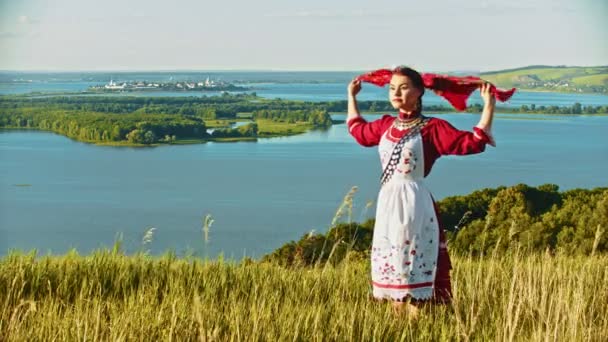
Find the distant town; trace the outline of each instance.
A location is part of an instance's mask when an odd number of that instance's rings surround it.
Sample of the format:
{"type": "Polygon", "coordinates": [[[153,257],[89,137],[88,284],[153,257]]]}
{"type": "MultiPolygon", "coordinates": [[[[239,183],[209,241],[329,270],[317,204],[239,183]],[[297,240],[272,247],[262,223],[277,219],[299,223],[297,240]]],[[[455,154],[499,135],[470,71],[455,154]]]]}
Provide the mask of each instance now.
{"type": "Polygon", "coordinates": [[[107,84],[89,87],[89,90],[96,91],[149,91],[153,90],[176,91],[243,91],[250,90],[250,88],[239,86],[219,80],[213,80],[208,77],[203,81],[188,81],[166,82],[131,81],[119,82],[115,82],[112,78],[107,84]]]}

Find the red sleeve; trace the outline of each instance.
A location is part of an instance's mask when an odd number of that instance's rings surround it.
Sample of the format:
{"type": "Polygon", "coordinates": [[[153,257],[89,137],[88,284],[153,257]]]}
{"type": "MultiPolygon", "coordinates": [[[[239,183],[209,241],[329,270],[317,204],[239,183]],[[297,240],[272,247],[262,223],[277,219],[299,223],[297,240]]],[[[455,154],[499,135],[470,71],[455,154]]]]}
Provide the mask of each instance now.
{"type": "Polygon", "coordinates": [[[435,120],[432,139],[437,151],[441,155],[463,155],[480,153],[484,151],[486,144],[490,142],[488,135],[481,129],[476,127],[473,128],[473,132],[458,130],[445,120],[439,119],[433,119],[435,120]]]}
{"type": "Polygon", "coordinates": [[[385,115],[381,118],[368,123],[364,118],[360,116],[350,120],[347,123],[350,134],[354,137],[357,142],[362,145],[368,147],[378,145],[382,135],[391,124],[395,118],[389,115],[385,115]]]}

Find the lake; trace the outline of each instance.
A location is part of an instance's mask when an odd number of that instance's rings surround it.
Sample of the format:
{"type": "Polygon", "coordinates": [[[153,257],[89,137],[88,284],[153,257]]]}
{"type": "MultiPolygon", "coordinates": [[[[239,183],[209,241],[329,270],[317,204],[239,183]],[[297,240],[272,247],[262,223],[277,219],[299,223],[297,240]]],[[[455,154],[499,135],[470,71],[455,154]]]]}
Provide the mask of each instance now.
{"type": "MultiPolygon", "coordinates": [[[[96,248],[111,246],[117,234],[122,233],[125,249],[130,252],[145,249],[156,254],[171,249],[180,254],[190,251],[212,257],[222,253],[229,257],[260,256],[313,230],[326,231],[338,206],[352,186],[360,187],[355,199],[354,221],[373,216],[374,207],[365,210],[366,202],[375,200],[381,170],[375,148],[359,147],[347,133],[345,125],[336,125],[326,131],[314,131],[299,136],[265,139],[252,143],[210,143],[195,145],[146,148],[103,147],[77,142],[56,134],[31,131],[0,131],[0,255],[11,249],[37,249],[42,252],[62,253],[73,247],[84,254],[96,248]],[[202,220],[209,213],[214,219],[208,245],[203,242],[202,220]],[[152,227],[156,228],[152,244],[141,246],[143,232],[152,227]]],[[[464,157],[446,157],[439,160],[427,181],[436,198],[467,193],[480,188],[525,183],[532,185],[555,183],[563,189],[607,186],[608,162],[608,116],[588,117],[498,114],[494,128],[498,146],[479,155],[464,157]]],[[[14,73],[0,72],[0,94],[20,94],[32,92],[78,92],[109,81],[203,79],[208,76],[254,87],[261,97],[311,101],[345,100],[346,83],[357,73],[334,72],[209,72],[175,73],[14,73]]],[[[514,108],[525,104],[569,106],[576,102],[586,105],[608,105],[607,95],[528,92],[518,92],[506,105],[514,108]]],[[[478,115],[452,113],[440,116],[462,129],[469,129],[477,123],[478,115]]],[[[118,93],[112,96],[210,96],[218,93],[164,92],[118,93]]],[[[360,100],[386,100],[387,89],[365,84],[360,100]]],[[[424,97],[424,104],[448,104],[430,91],[424,97]]],[[[482,102],[476,92],[468,103],[482,102]]]]}
{"type": "MultiPolygon", "coordinates": [[[[299,136],[265,139],[252,143],[216,143],[148,148],[103,147],[77,142],[56,134],[31,131],[0,131],[0,255],[11,249],[37,249],[41,252],[62,253],[73,247],[84,254],[96,248],[111,246],[117,233],[122,233],[125,249],[129,252],[145,249],[155,254],[171,249],[180,254],[191,251],[198,255],[216,256],[221,253],[228,257],[240,258],[244,255],[258,257],[312,230],[326,231],[341,200],[352,186],[359,186],[352,219],[359,220],[373,215],[374,208],[364,211],[366,202],[375,199],[379,186],[380,168],[376,149],[357,146],[342,123],[326,131],[313,131],[299,136]],[[214,219],[208,245],[203,242],[202,219],[209,213],[214,219]],[[143,247],[141,241],[144,231],[151,227],[156,228],[152,243],[143,247]]],[[[437,162],[427,182],[436,198],[467,193],[480,188],[523,183],[534,185],[553,183],[564,189],[607,186],[608,162],[608,116],[588,117],[529,115],[498,114],[495,124],[496,148],[489,147],[485,153],[464,157],[444,157],[437,162]]],[[[445,114],[440,116],[461,129],[469,129],[477,123],[478,116],[470,114],[445,114]]],[[[378,116],[368,115],[369,120],[378,116]]]]}

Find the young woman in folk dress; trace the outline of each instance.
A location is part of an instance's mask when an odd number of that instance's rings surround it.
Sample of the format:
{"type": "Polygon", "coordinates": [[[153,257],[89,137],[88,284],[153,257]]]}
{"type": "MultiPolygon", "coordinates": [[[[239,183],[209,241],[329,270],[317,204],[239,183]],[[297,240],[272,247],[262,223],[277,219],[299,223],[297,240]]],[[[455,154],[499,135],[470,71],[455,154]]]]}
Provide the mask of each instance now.
{"type": "Polygon", "coordinates": [[[418,313],[417,304],[427,302],[448,303],[451,298],[450,270],[451,266],[443,230],[435,203],[424,181],[436,160],[442,155],[465,155],[483,152],[487,144],[495,145],[490,133],[496,100],[491,91],[494,87],[486,82],[479,85],[484,106],[480,121],[471,132],[458,130],[443,119],[424,117],[421,113],[424,83],[420,74],[411,68],[397,67],[390,76],[389,99],[393,107],[400,112],[397,117],[386,115],[376,121],[368,122],[359,114],[356,97],[361,89],[361,81],[355,78],[348,86],[348,114],[347,123],[350,134],[363,146],[378,146],[383,173],[382,184],[378,197],[371,255],[371,272],[374,298],[392,300],[394,308],[397,312],[405,310],[414,316],[418,313]],[[395,149],[404,135],[408,137],[395,149]]]}

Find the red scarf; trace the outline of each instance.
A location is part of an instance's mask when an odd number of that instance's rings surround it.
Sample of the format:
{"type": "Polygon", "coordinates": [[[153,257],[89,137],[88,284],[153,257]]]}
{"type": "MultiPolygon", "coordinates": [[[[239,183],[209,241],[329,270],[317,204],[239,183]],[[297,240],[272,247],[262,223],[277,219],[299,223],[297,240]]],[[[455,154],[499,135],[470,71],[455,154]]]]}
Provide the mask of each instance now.
{"type": "MultiPolygon", "coordinates": [[[[485,81],[478,77],[471,76],[459,77],[426,73],[421,75],[423,79],[425,88],[431,89],[438,95],[443,97],[455,108],[460,111],[465,110],[467,106],[466,101],[473,91],[479,88],[485,81]]],[[[357,80],[368,82],[382,87],[389,83],[394,72],[388,69],[380,69],[369,73],[358,76],[357,80]]],[[[493,96],[498,100],[502,102],[507,101],[514,93],[516,89],[505,90],[501,90],[492,85],[490,91],[493,96]]]]}

